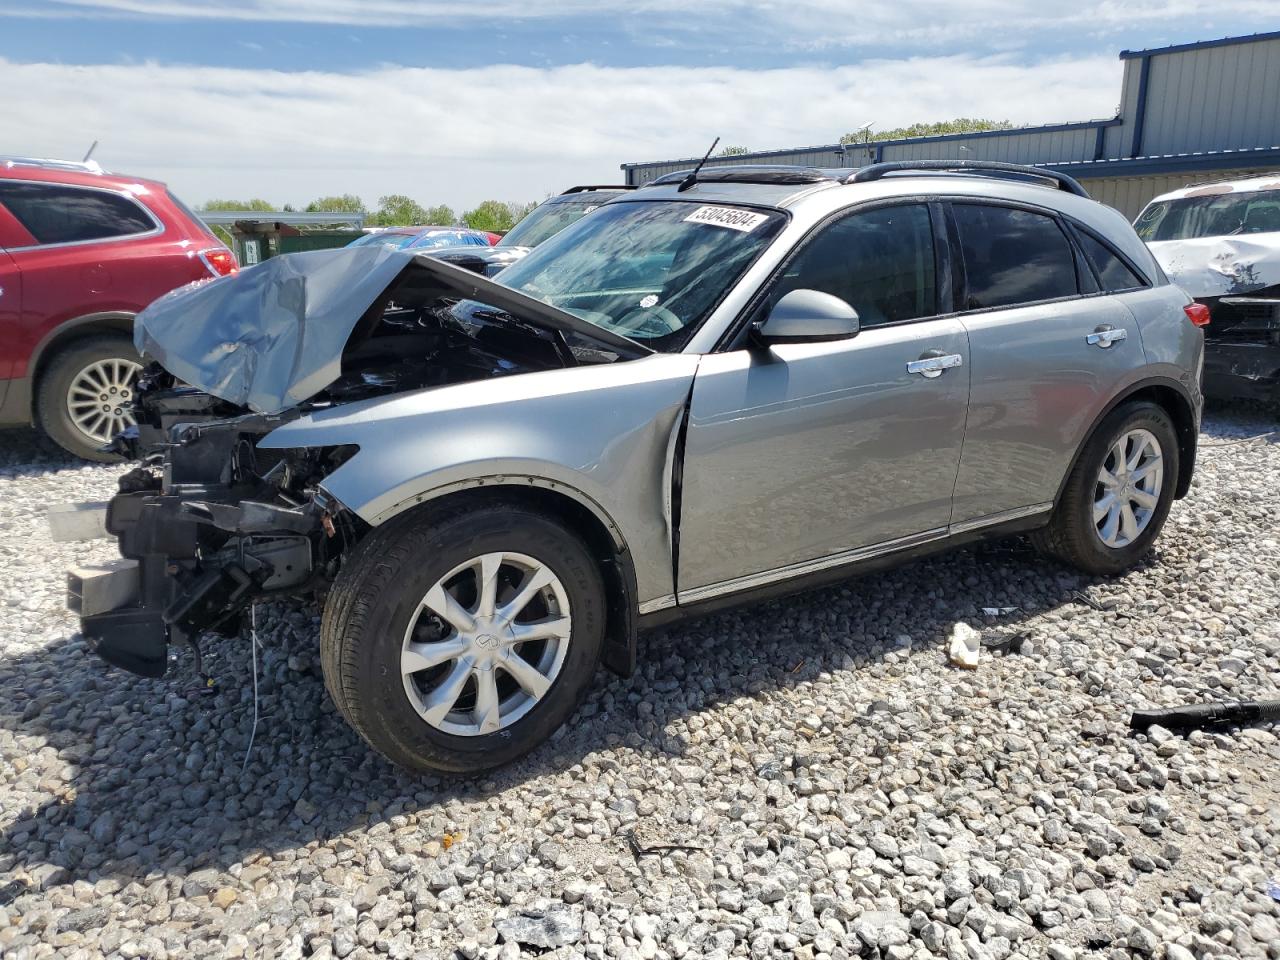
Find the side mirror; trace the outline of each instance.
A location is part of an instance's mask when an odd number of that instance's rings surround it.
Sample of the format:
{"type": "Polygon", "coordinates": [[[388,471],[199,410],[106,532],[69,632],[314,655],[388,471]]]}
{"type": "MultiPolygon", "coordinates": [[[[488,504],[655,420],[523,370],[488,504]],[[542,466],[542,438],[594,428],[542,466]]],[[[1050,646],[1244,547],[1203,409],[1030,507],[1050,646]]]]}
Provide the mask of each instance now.
{"type": "Polygon", "coordinates": [[[753,325],[752,336],[756,343],[766,346],[782,343],[797,343],[831,341],[853,337],[860,331],[860,322],[856,310],[844,300],[820,291],[802,288],[790,291],[777,302],[766,319],[753,325]]]}

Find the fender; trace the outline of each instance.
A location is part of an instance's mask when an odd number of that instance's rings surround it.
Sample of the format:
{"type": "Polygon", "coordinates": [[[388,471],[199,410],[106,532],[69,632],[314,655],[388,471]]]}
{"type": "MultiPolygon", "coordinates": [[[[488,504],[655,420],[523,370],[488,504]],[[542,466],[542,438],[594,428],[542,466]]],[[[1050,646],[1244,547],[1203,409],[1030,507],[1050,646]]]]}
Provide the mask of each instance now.
{"type": "Polygon", "coordinates": [[[375,527],[411,506],[454,492],[504,484],[556,492],[588,512],[634,560],[639,608],[674,595],[670,518],[670,458],[673,432],[684,414],[699,358],[683,354],[657,354],[641,359],[530,373],[458,384],[361,401],[309,413],[274,430],[258,446],[278,448],[354,445],[360,450],[322,481],[326,493],[375,527]]]}

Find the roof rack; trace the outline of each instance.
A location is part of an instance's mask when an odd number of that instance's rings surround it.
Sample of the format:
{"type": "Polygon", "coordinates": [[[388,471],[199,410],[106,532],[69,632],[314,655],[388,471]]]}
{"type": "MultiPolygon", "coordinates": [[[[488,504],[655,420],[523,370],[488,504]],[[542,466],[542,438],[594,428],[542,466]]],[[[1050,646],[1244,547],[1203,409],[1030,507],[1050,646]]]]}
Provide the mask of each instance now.
{"type": "MultiPolygon", "coordinates": [[[[766,184],[799,185],[823,182],[833,182],[837,179],[829,173],[818,168],[795,165],[756,165],[741,164],[705,167],[698,173],[697,183],[730,182],[766,184]]],[[[650,181],[649,186],[683,182],[691,171],[686,170],[667,174],[650,181]]]]}
{"type": "Polygon", "coordinates": [[[608,185],[580,185],[574,186],[562,191],[561,196],[585,192],[601,190],[632,190],[637,189],[636,185],[616,184],[608,185]]]}
{"type": "Polygon", "coordinates": [[[1008,178],[1019,177],[1038,180],[1075,195],[1088,198],[1088,193],[1078,181],[1071,177],[1053,170],[1025,165],[993,161],[969,160],[902,160],[876,163],[863,167],[844,179],[845,183],[871,182],[896,172],[919,171],[930,171],[986,175],[1008,178]]]}
{"type": "Polygon", "coordinates": [[[26,166],[50,169],[60,169],[99,174],[107,172],[95,161],[73,161],[48,158],[36,158],[0,155],[0,166],[12,167],[19,166],[26,166]]]}

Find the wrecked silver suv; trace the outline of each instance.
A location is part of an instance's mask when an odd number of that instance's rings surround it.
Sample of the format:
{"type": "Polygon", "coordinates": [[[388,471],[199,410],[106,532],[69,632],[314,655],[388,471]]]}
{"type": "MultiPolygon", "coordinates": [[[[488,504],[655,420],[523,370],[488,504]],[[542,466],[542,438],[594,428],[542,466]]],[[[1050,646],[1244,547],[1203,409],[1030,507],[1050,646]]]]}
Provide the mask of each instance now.
{"type": "Polygon", "coordinates": [[[137,317],[136,346],[155,362],[140,382],[136,427],[115,439],[116,449],[140,459],[105,512],[124,559],[103,569],[75,571],[70,590],[87,638],[107,661],[153,677],[165,671],[168,645],[238,628],[245,609],[261,597],[319,591],[325,598],[320,644],[326,685],[340,711],[373,747],[408,768],[474,772],[510,761],[546,739],[575,709],[600,662],[625,675],[634,668],[638,632],[681,616],[811,585],[982,537],[1029,531],[1044,550],[1095,573],[1119,572],[1146,552],[1194,471],[1202,340],[1183,293],[1170,285],[1127,223],[1064,176],[1018,167],[881,164],[855,171],[740,166],[671,177],[606,204],[491,280],[402,250],[354,248],[288,256],[166,297],[137,317]]]}

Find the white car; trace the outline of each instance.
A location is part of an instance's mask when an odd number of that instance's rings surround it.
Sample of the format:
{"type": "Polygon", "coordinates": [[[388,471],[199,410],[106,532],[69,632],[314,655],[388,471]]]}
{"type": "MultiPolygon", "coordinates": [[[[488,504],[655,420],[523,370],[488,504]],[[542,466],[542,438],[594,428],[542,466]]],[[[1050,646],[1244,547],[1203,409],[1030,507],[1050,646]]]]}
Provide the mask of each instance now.
{"type": "Polygon", "coordinates": [[[1204,391],[1207,395],[1271,400],[1280,399],[1280,176],[1280,172],[1249,179],[1194,185],[1156,197],[1140,214],[1134,225],[1170,279],[1210,310],[1211,322],[1205,331],[1204,391]]]}

